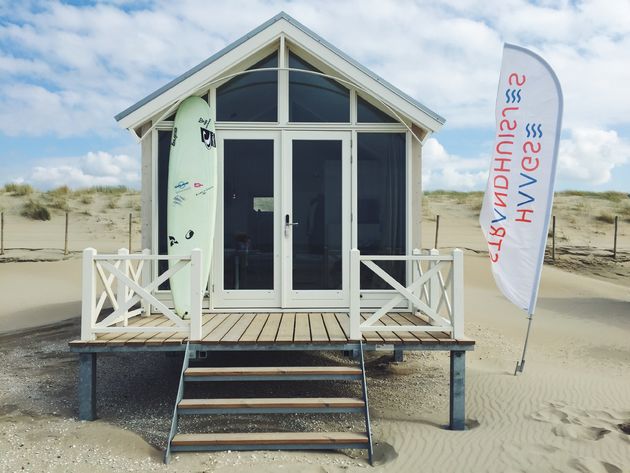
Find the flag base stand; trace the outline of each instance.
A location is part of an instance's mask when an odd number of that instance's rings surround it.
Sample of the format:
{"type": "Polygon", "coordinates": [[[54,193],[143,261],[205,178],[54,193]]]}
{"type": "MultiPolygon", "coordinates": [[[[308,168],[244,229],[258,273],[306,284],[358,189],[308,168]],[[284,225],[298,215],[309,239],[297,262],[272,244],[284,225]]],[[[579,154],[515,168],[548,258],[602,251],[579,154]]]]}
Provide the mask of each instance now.
{"type": "Polygon", "coordinates": [[[521,361],[516,363],[515,371],[514,372],[514,376],[524,371],[525,362],[525,358],[531,327],[533,316],[533,314],[528,314],[528,325],[521,361]]]}

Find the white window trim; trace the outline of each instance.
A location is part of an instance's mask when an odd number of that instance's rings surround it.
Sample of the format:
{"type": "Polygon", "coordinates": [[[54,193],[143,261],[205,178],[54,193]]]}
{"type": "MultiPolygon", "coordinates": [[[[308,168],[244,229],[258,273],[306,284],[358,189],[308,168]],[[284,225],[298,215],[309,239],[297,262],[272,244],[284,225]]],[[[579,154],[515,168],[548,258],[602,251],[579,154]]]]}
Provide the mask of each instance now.
{"type": "MultiPolygon", "coordinates": [[[[412,193],[412,137],[406,126],[400,123],[357,123],[357,90],[350,87],[350,123],[312,123],[306,122],[288,123],[288,90],[289,84],[287,71],[279,71],[278,84],[278,122],[216,122],[216,131],[235,137],[241,132],[244,139],[258,132],[262,136],[277,133],[276,151],[274,161],[281,159],[287,139],[285,134],[294,135],[300,132],[329,132],[332,138],[335,132],[350,132],[350,177],[346,182],[350,182],[350,189],[343,189],[350,194],[350,223],[349,247],[357,247],[357,193],[358,133],[366,132],[375,133],[405,133],[406,183],[406,250],[408,255],[412,252],[413,214],[412,193]]],[[[157,252],[159,247],[158,175],[158,131],[170,131],[173,127],[173,121],[164,121],[158,124],[151,133],[152,147],[152,182],[151,243],[153,252],[157,252]]],[[[370,290],[363,293],[362,306],[369,307],[379,306],[391,297],[392,290],[370,290]]],[[[288,302],[282,282],[274,282],[276,290],[280,292],[278,305],[272,308],[279,310],[308,310],[304,307],[286,308],[288,302]]],[[[283,34],[279,42],[279,65],[288,64],[289,51],[283,34]]],[[[208,89],[208,99],[213,117],[216,121],[216,93],[217,84],[208,89]]],[[[250,303],[239,303],[239,307],[270,309],[266,303],[262,303],[253,297],[250,303]]],[[[170,291],[157,291],[159,299],[172,304],[170,291]]],[[[268,48],[264,52],[251,59],[251,65],[271,53],[268,48]]],[[[216,273],[214,268],[211,273],[210,292],[214,283],[216,292],[216,273]]],[[[222,247],[214,253],[215,260],[224,256],[222,247]]],[[[411,265],[407,266],[406,275],[408,282],[412,275],[411,265]]],[[[237,308],[222,307],[218,310],[237,310],[237,308]]],[[[276,273],[283,271],[281,263],[276,269],[276,273]]],[[[274,211],[281,215],[280,211],[274,202],[274,211]]],[[[274,244],[278,244],[274,230],[274,244]]],[[[376,108],[383,109],[368,100],[376,108]]],[[[278,184],[274,181],[274,193],[278,184]]],[[[157,276],[157,264],[153,270],[157,276]]],[[[229,297],[220,301],[223,302],[233,298],[229,297]]],[[[282,275],[276,274],[274,278],[278,279],[282,275]]]]}

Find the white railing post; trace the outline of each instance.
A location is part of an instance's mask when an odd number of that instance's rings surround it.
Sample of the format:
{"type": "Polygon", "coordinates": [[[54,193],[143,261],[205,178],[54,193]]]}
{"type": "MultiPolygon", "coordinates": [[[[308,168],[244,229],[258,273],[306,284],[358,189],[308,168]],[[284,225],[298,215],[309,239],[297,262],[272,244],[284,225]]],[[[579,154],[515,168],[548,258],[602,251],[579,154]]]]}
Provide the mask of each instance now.
{"type": "MultiPolygon", "coordinates": [[[[141,277],[141,285],[145,288],[149,286],[151,282],[152,278],[152,261],[148,258],[143,260],[142,274],[141,277]]],[[[152,308],[150,303],[146,299],[142,298],[142,312],[143,316],[150,316],[152,308]]],[[[142,254],[146,257],[150,256],[150,249],[143,249],[142,254]]]]}
{"type": "MultiPolygon", "coordinates": [[[[437,314],[441,292],[438,273],[437,272],[430,278],[429,285],[429,305],[437,314]]],[[[439,256],[439,251],[435,248],[430,250],[430,256],[439,256]]],[[[437,261],[429,261],[429,270],[440,263],[437,261]]],[[[431,325],[435,325],[437,322],[431,318],[430,319],[431,325]]]]}
{"type": "MultiPolygon", "coordinates": [[[[416,281],[416,280],[420,278],[420,270],[419,265],[422,263],[418,260],[416,261],[412,261],[412,283],[416,281]]],[[[420,309],[410,302],[410,308],[411,312],[415,314],[420,309]]],[[[422,287],[420,287],[414,292],[420,300],[422,298],[422,287]]],[[[421,256],[421,250],[415,247],[412,252],[413,256],[421,256]]]]}
{"type": "Polygon", "coordinates": [[[95,336],[92,330],[96,321],[95,299],[96,293],[96,276],[94,268],[94,258],[98,252],[93,248],[87,248],[83,250],[82,275],[82,304],[81,327],[81,340],[85,341],[94,340],[95,336]]]}
{"type": "MultiPolygon", "coordinates": [[[[128,299],[128,295],[127,286],[121,279],[117,279],[117,299],[118,307],[122,307],[128,299]]],[[[122,259],[120,267],[121,271],[125,276],[129,277],[130,274],[129,269],[129,261],[122,259]]],[[[122,320],[122,326],[128,326],[128,318],[127,316],[129,311],[128,310],[121,314],[122,320]]],[[[126,256],[129,254],[129,250],[124,248],[118,249],[118,256],[126,256]]]]}
{"type": "Polygon", "coordinates": [[[456,339],[459,338],[464,337],[464,260],[463,251],[459,249],[455,249],[453,252],[453,281],[452,294],[453,326],[452,337],[456,339]]]}
{"type": "Polygon", "coordinates": [[[192,250],[191,254],[190,271],[191,277],[190,312],[190,340],[195,341],[201,340],[202,336],[202,298],[203,294],[201,276],[202,270],[202,253],[200,249],[196,248],[192,250]]]}
{"type": "Polygon", "coordinates": [[[361,340],[360,317],[360,251],[354,247],[350,252],[350,305],[349,310],[350,332],[350,340],[361,340]]]}

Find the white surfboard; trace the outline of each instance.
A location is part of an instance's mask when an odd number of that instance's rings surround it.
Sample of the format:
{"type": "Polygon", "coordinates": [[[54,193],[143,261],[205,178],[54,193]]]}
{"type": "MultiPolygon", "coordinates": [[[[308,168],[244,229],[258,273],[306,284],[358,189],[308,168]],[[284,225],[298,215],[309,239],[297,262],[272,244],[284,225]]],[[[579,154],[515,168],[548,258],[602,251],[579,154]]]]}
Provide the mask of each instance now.
{"type": "MultiPolygon", "coordinates": [[[[194,96],[186,99],[179,106],[175,119],[170,149],[168,183],[167,227],[168,255],[190,255],[191,249],[198,248],[202,250],[202,284],[204,289],[209,277],[216,215],[217,189],[217,156],[215,132],[215,126],[210,117],[211,113],[208,105],[202,98],[194,96]]],[[[190,309],[190,266],[186,266],[169,279],[176,313],[183,318],[190,309]]],[[[169,267],[175,264],[174,260],[169,262],[169,267]]]]}

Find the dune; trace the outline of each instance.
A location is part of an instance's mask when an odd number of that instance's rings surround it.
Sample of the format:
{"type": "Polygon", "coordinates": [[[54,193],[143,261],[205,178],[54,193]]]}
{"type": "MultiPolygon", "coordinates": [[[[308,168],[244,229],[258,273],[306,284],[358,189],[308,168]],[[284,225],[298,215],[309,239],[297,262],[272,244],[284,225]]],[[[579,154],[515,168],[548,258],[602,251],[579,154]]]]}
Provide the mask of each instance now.
{"type": "MultiPolygon", "coordinates": [[[[363,452],[335,453],[311,452],[231,452],[177,455],[168,467],[162,465],[160,452],[174,396],[172,382],[179,370],[176,362],[158,362],[153,358],[101,357],[103,382],[99,386],[102,419],[92,423],[77,422],[74,400],[76,357],[68,352],[66,342],[78,335],[78,322],[50,325],[80,315],[80,258],[52,262],[0,264],[0,449],[0,471],[115,471],[320,472],[538,472],[613,473],[630,472],[630,437],[627,426],[630,421],[630,295],[626,261],[596,263],[599,273],[576,264],[568,253],[558,258],[568,260],[567,265],[545,265],[524,374],[513,376],[515,362],[520,358],[527,322],[525,315],[511,304],[496,290],[473,209],[434,200],[431,212],[441,214],[440,250],[445,252],[456,246],[467,248],[465,262],[466,334],[477,341],[476,350],[467,354],[467,431],[448,431],[448,356],[443,353],[409,354],[404,363],[390,364],[371,358],[368,382],[376,446],[374,468],[368,466],[363,452]],[[126,370],[124,380],[120,379],[120,369],[126,370]]],[[[425,243],[434,241],[430,214],[425,222],[425,243]]]]}

